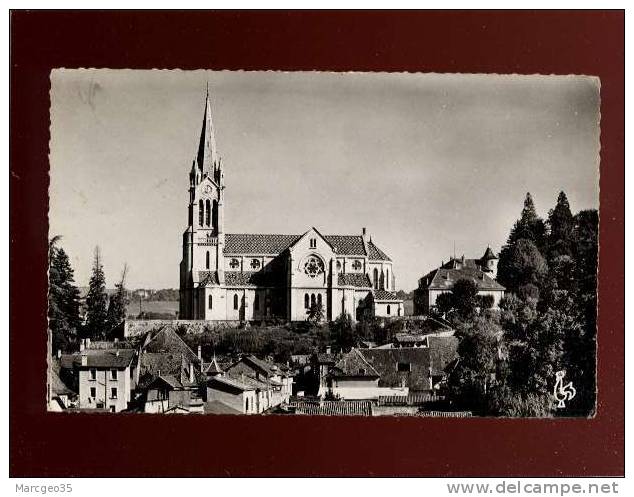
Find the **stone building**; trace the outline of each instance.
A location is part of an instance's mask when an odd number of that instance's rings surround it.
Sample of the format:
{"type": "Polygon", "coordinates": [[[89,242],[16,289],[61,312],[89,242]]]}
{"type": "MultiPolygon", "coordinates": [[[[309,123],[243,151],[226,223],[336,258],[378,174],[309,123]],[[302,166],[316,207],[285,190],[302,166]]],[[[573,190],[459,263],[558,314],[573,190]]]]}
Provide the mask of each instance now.
{"type": "Polygon", "coordinates": [[[419,286],[414,292],[414,315],[421,315],[428,314],[435,305],[438,297],[441,293],[451,292],[455,283],[461,279],[471,280],[477,285],[478,295],[490,295],[493,299],[493,308],[497,308],[506,288],[497,282],[497,268],[498,258],[488,246],[483,256],[479,259],[465,259],[464,255],[460,258],[453,257],[446,263],[442,263],[439,268],[435,269],[419,279],[419,286]]]}
{"type": "Polygon", "coordinates": [[[332,320],[346,312],[355,320],[364,315],[389,317],[403,315],[403,302],[395,295],[395,279],[391,258],[374,243],[364,229],[353,235],[324,235],[312,226],[302,234],[226,234],[224,225],[225,193],[224,165],[217,152],[208,91],[207,93],[199,145],[189,176],[188,226],[183,235],[183,255],[180,267],[180,318],[194,320],[219,320],[254,321],[275,318],[291,321],[306,321],[308,309],[314,304],[322,304],[325,319],[332,320]]]}

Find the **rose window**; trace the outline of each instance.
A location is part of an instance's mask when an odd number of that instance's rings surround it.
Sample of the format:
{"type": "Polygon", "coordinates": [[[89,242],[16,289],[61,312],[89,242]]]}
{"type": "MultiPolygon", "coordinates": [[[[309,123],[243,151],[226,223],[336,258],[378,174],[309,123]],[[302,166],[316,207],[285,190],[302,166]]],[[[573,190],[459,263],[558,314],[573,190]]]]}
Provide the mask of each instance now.
{"type": "Polygon", "coordinates": [[[240,264],[238,260],[238,259],[233,258],[235,259],[231,259],[229,266],[233,269],[234,269],[238,268],[240,264]]]}
{"type": "Polygon", "coordinates": [[[313,278],[324,272],[324,266],[322,260],[315,256],[309,256],[304,265],[304,271],[309,277],[313,278]]]}
{"type": "Polygon", "coordinates": [[[260,261],[257,259],[252,259],[250,264],[251,268],[255,270],[260,268],[260,261]]]}

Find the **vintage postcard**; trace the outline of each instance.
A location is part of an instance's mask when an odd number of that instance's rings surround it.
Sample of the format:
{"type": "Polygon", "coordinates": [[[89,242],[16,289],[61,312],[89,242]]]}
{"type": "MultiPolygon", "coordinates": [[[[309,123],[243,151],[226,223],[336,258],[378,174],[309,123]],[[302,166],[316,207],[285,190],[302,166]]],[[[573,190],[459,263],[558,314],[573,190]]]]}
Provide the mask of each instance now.
{"type": "Polygon", "coordinates": [[[600,82],[596,77],[455,74],[55,69],[51,74],[48,348],[47,404],[50,411],[161,414],[301,415],[470,417],[592,417],[596,409],[596,339],[599,182],[600,82]]]}

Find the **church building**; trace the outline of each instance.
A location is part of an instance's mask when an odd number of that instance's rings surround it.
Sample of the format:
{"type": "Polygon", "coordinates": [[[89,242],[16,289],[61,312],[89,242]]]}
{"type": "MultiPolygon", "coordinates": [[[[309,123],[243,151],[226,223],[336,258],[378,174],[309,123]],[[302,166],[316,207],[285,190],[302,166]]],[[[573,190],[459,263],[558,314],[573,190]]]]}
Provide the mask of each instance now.
{"type": "Polygon", "coordinates": [[[354,321],[366,316],[403,316],[403,302],[395,295],[395,278],[390,257],[375,244],[364,228],[354,235],[325,235],[312,226],[302,234],[240,234],[226,233],[224,227],[225,191],[224,165],[217,152],[212,121],[210,99],[207,91],[199,147],[189,175],[188,225],[183,235],[183,255],[180,267],[180,319],[257,321],[271,319],[290,321],[305,321],[313,304],[322,304],[324,319],[333,320],[343,313],[348,313],[354,321]]]}

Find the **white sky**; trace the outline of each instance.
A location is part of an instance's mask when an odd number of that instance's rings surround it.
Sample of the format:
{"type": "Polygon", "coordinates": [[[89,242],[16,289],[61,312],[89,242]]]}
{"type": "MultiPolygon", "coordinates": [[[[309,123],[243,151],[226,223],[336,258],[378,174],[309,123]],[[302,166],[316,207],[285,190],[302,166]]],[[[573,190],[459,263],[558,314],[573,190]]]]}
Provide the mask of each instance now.
{"type": "Polygon", "coordinates": [[[109,287],[114,284],[125,261],[129,264],[128,288],[178,288],[182,233],[187,223],[188,177],[200,133],[206,82],[210,85],[217,146],[225,167],[226,191],[225,231],[231,233],[301,233],[313,225],[324,234],[358,234],[365,225],[374,241],[393,258],[398,289],[412,290],[419,277],[449,258],[455,241],[457,256],[480,257],[489,243],[498,252],[521,209],[525,193],[532,192],[539,214],[546,216],[561,189],[567,193],[573,211],[598,207],[599,94],[596,78],[568,77],[362,73],[319,73],[103,70],[59,70],[51,74],[50,233],[63,235],[62,246],[70,254],[78,286],[88,284],[94,245],[100,245],[109,287]]]}

